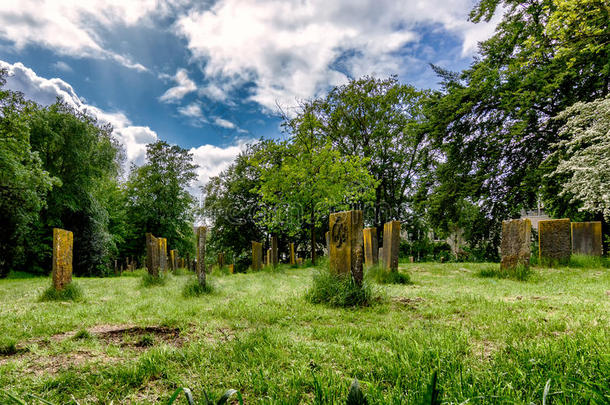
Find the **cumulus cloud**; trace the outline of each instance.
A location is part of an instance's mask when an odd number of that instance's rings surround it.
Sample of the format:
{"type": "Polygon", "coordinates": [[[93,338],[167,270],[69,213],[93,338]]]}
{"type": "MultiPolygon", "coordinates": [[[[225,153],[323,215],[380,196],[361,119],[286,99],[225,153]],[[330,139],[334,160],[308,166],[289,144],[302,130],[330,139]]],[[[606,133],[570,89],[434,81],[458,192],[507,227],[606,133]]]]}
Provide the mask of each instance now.
{"type": "MultiPolygon", "coordinates": [[[[157,141],[159,138],[156,132],[147,126],[134,125],[124,112],[119,111],[109,112],[85,103],[78,96],[70,84],[58,78],[47,79],[39,76],[31,69],[20,63],[11,64],[0,60],[0,67],[8,70],[9,76],[7,80],[6,87],[12,90],[23,92],[26,98],[33,100],[42,105],[50,105],[60,98],[73,107],[82,111],[86,110],[100,120],[113,124],[115,135],[125,149],[128,164],[134,163],[139,166],[145,162],[147,144],[157,141]]],[[[218,174],[223,170],[227,168],[249,141],[245,140],[239,140],[225,147],[210,145],[202,145],[196,148],[191,148],[195,162],[201,167],[197,170],[198,180],[191,191],[198,194],[198,187],[206,183],[210,177],[218,174]]],[[[184,108],[186,113],[196,117],[203,118],[198,104],[194,103],[184,108]]]]}
{"type": "Polygon", "coordinates": [[[71,72],[73,71],[71,67],[65,62],[61,61],[58,61],[52,65],[55,69],[60,71],[67,72],[71,72]]]}
{"type": "Polygon", "coordinates": [[[122,55],[107,49],[102,37],[93,27],[97,26],[110,27],[117,25],[132,26],[142,22],[145,17],[153,13],[166,13],[169,7],[164,0],[90,0],[86,1],[76,0],[22,0],[18,1],[0,1],[0,38],[12,42],[17,49],[33,44],[48,48],[58,53],[78,57],[86,57],[110,59],[126,67],[142,71],[147,70],[144,66],[131,60],[127,55],[122,55]]]}
{"type": "MultiPolygon", "coordinates": [[[[348,76],[403,74],[409,69],[400,53],[407,44],[418,41],[416,26],[424,24],[439,26],[463,39],[463,53],[472,52],[477,40],[485,38],[495,23],[475,25],[467,22],[467,15],[473,4],[473,0],[434,0],[424,1],[364,0],[356,2],[349,0],[313,0],[305,2],[298,0],[218,0],[209,10],[193,10],[177,19],[175,26],[176,32],[184,37],[194,58],[204,62],[203,71],[208,81],[227,83],[234,88],[253,83],[253,90],[248,98],[273,111],[278,103],[283,106],[293,106],[296,100],[320,95],[330,87],[345,82],[348,76]]],[[[202,92],[220,100],[227,94],[227,90],[208,86],[202,92]]]]}
{"type": "Polygon", "coordinates": [[[194,81],[189,78],[186,69],[178,69],[175,75],[172,79],[176,84],[176,86],[170,88],[158,99],[163,102],[175,102],[180,100],[187,94],[193,92],[197,90],[197,86],[194,81]]]}
{"type": "Polygon", "coordinates": [[[230,121],[223,119],[219,117],[215,117],[214,122],[215,124],[224,128],[231,129],[235,129],[236,127],[236,125],[230,121]]]}

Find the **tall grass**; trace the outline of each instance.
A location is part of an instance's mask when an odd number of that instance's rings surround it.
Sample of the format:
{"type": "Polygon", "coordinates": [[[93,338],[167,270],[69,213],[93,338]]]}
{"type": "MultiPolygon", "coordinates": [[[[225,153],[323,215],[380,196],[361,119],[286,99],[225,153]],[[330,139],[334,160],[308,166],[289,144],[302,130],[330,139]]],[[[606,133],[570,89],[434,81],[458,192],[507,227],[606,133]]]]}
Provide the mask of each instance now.
{"type": "Polygon", "coordinates": [[[373,290],[369,283],[365,280],[361,286],[354,282],[351,276],[334,274],[326,269],[318,269],[313,277],[313,282],[311,287],[307,292],[305,296],[308,301],[312,303],[323,303],[333,307],[359,307],[371,305],[375,299],[373,290]]]}
{"type": "Polygon", "coordinates": [[[206,279],[206,283],[202,286],[198,281],[197,276],[189,280],[184,286],[182,292],[183,297],[188,298],[193,297],[197,297],[202,295],[209,294],[214,292],[214,287],[210,279],[206,279]]]}
{"type": "Polygon", "coordinates": [[[407,285],[412,283],[409,275],[398,271],[391,271],[387,269],[382,268],[379,264],[368,269],[366,273],[366,277],[375,281],[380,284],[402,284],[407,285]]]}
{"type": "Polygon", "coordinates": [[[40,302],[51,301],[83,301],[84,294],[80,286],[73,282],[65,286],[63,290],[58,290],[51,286],[45,290],[42,294],[39,299],[40,302]]]}
{"type": "Polygon", "coordinates": [[[570,259],[569,263],[569,267],[594,269],[597,268],[610,268],[610,261],[608,258],[597,256],[581,255],[577,255],[573,254],[570,259]]]}
{"type": "Polygon", "coordinates": [[[486,278],[490,278],[511,279],[519,281],[525,281],[529,279],[533,273],[531,268],[520,264],[513,268],[501,269],[499,265],[495,265],[480,269],[477,274],[480,277],[486,278]]]}
{"type": "Polygon", "coordinates": [[[140,286],[147,288],[152,287],[161,286],[165,285],[171,276],[161,273],[156,277],[146,272],[141,279],[140,286]]]}

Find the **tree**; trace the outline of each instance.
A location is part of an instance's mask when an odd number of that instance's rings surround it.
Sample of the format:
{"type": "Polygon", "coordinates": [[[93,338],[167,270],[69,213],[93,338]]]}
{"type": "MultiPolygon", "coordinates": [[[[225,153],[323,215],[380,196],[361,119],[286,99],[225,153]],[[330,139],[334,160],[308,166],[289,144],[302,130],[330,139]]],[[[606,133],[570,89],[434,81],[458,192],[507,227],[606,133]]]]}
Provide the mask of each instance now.
{"type": "Polygon", "coordinates": [[[370,77],[364,77],[357,80],[351,80],[348,84],[336,87],[324,98],[316,101],[313,105],[323,133],[332,140],[332,144],[345,156],[358,156],[366,160],[369,173],[378,181],[375,190],[374,208],[372,212],[366,211],[365,221],[381,228],[385,222],[391,219],[406,220],[412,210],[412,198],[417,189],[419,179],[429,170],[432,162],[428,140],[420,129],[422,103],[428,93],[417,90],[412,86],[399,83],[396,77],[381,79],[370,77]]]}
{"type": "Polygon", "coordinates": [[[289,135],[289,140],[269,143],[257,154],[255,161],[261,171],[261,184],[258,191],[266,205],[263,209],[261,222],[273,233],[283,229],[290,235],[296,235],[304,226],[310,229],[311,261],[316,262],[316,230],[329,215],[330,211],[345,209],[356,206],[361,207],[372,199],[377,184],[366,168],[367,160],[356,156],[343,155],[334,148],[328,138],[321,132],[322,126],[315,114],[315,104],[305,102],[295,118],[285,121],[284,127],[289,135]]]}
{"type": "Polygon", "coordinates": [[[37,152],[33,151],[30,145],[30,131],[29,120],[33,112],[38,108],[34,103],[26,101],[20,93],[2,89],[5,83],[6,71],[0,70],[0,223],[2,223],[2,232],[0,232],[0,278],[6,276],[11,269],[18,269],[25,261],[24,242],[31,226],[37,219],[41,209],[45,206],[47,193],[58,180],[45,171],[37,152]]]}
{"type": "Polygon", "coordinates": [[[194,201],[188,190],[192,181],[196,179],[196,165],[192,163],[193,157],[189,151],[176,145],[170,145],[162,140],[147,145],[147,162],[139,167],[132,167],[126,187],[127,200],[127,211],[130,222],[130,230],[128,248],[130,254],[137,257],[143,256],[145,251],[145,233],[150,232],[158,236],[167,238],[169,247],[176,249],[183,255],[187,253],[194,254],[194,232],[193,228],[194,212],[194,201]]]}
{"type": "Polygon", "coordinates": [[[610,97],[586,103],[577,103],[558,115],[557,119],[565,122],[561,130],[562,137],[567,138],[556,145],[556,151],[552,157],[559,156],[560,161],[556,169],[550,176],[554,178],[567,176],[567,181],[562,182],[563,194],[571,197],[570,201],[580,206],[580,210],[603,214],[606,221],[610,221],[610,97]]]}

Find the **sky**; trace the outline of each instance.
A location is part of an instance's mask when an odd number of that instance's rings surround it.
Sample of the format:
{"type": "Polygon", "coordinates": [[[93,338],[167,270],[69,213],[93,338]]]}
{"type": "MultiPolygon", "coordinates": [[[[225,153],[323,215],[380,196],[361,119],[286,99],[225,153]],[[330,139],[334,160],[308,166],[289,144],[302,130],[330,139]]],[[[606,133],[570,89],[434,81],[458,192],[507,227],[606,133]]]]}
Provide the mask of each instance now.
{"type": "Polygon", "coordinates": [[[472,24],[467,19],[475,2],[470,0],[188,0],[10,0],[0,2],[0,67],[10,71],[6,87],[23,92],[26,97],[44,105],[52,104],[58,96],[77,108],[86,110],[113,125],[115,134],[125,149],[128,163],[143,164],[146,144],[160,139],[190,149],[199,168],[196,187],[224,170],[247,143],[260,139],[281,137],[279,109],[289,112],[302,100],[322,96],[333,87],[365,75],[380,77],[397,75],[400,81],[421,88],[438,88],[438,80],[430,67],[431,63],[455,71],[468,67],[477,51],[477,43],[492,36],[498,17],[487,23],[472,24]]]}

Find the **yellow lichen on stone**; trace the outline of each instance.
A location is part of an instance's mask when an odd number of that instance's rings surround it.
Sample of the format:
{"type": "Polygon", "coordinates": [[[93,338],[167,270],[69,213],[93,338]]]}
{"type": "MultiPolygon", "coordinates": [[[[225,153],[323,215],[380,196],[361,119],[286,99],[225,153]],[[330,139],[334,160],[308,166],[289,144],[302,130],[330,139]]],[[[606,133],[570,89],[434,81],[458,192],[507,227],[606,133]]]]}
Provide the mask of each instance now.
{"type": "Polygon", "coordinates": [[[602,223],[599,221],[593,221],[591,222],[571,222],[571,229],[572,251],[575,254],[596,256],[600,256],[603,254],[602,235],[602,223]]]}
{"type": "Polygon", "coordinates": [[[72,278],[73,245],[73,233],[69,231],[58,228],[53,228],[53,246],[52,273],[53,285],[56,290],[62,290],[71,282],[72,278]]]}
{"type": "Polygon", "coordinates": [[[553,220],[547,220],[539,221],[538,226],[539,252],[539,258],[541,262],[550,262],[550,264],[558,262],[565,262],[569,261],[571,254],[571,232],[570,219],[555,219],[553,220]]]}
{"type": "Polygon", "coordinates": [[[262,267],[262,243],[256,242],[257,241],[252,241],[252,269],[255,270],[260,270],[262,267]]]}

